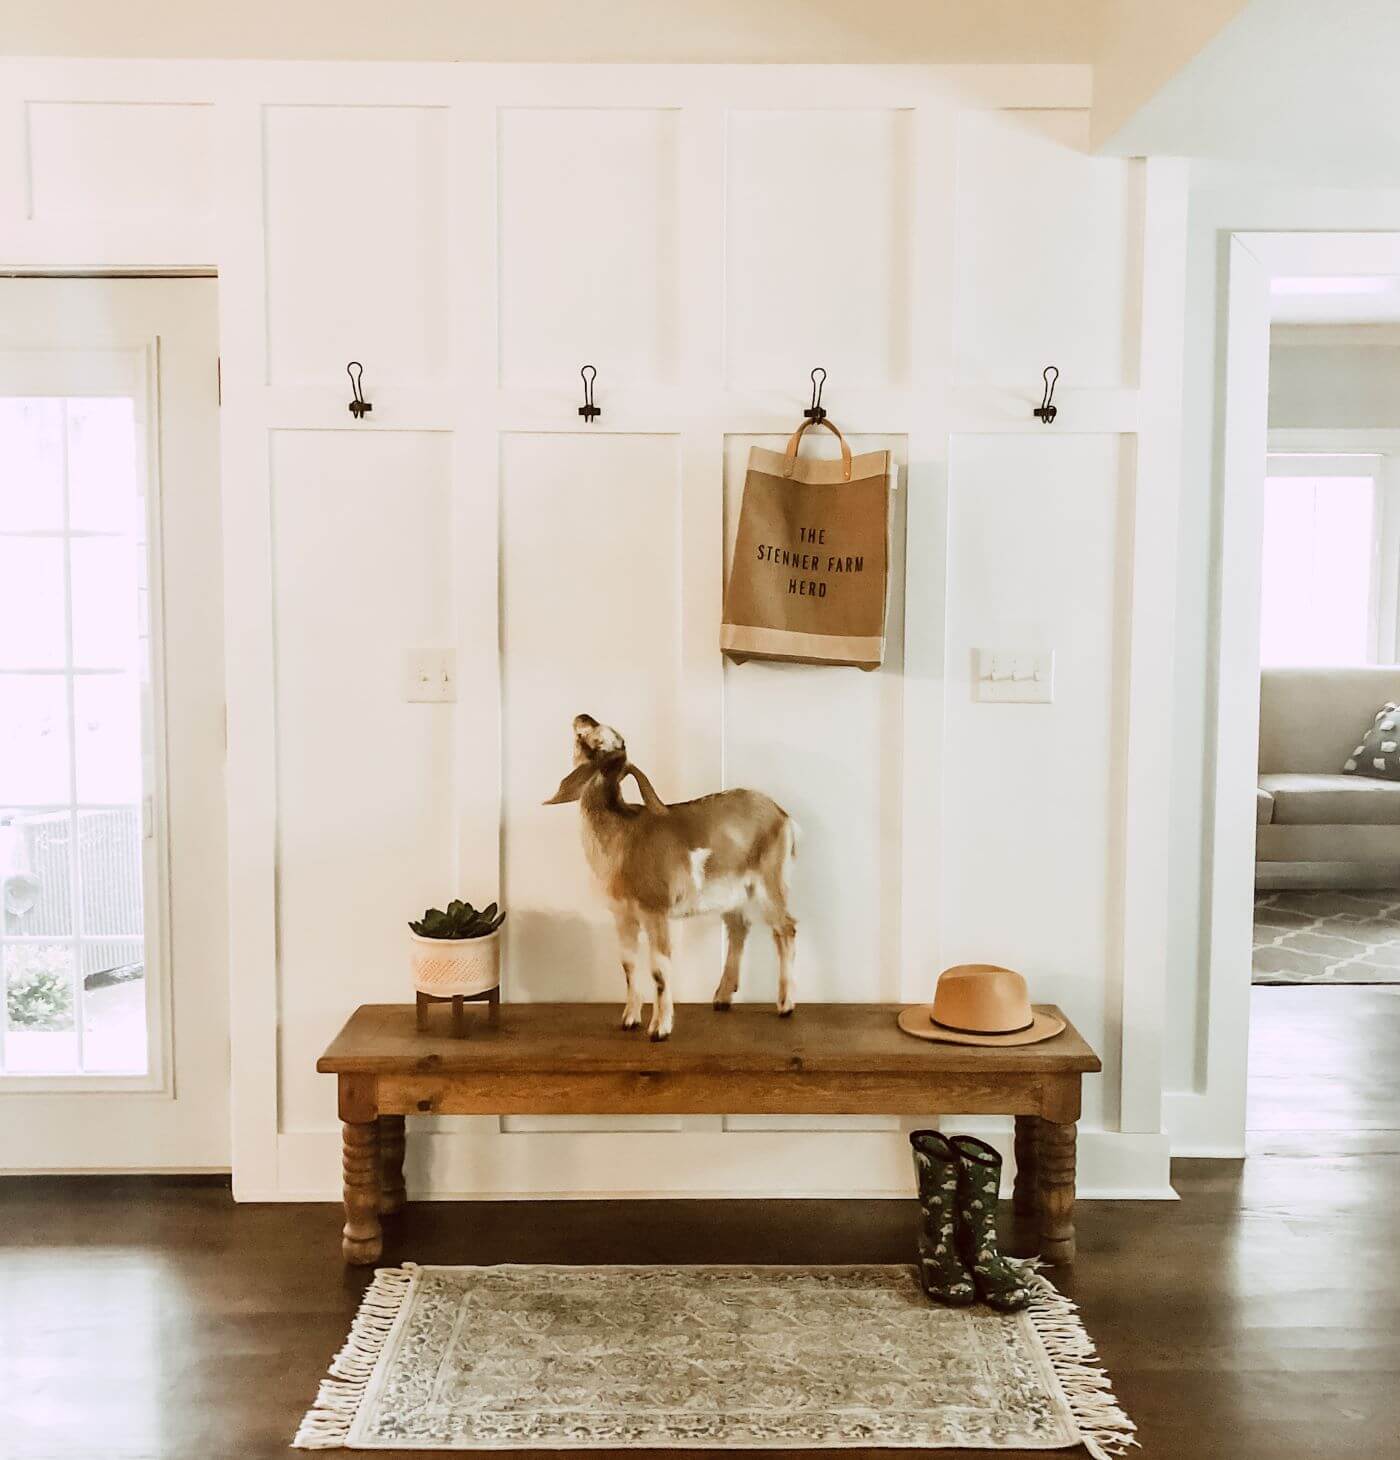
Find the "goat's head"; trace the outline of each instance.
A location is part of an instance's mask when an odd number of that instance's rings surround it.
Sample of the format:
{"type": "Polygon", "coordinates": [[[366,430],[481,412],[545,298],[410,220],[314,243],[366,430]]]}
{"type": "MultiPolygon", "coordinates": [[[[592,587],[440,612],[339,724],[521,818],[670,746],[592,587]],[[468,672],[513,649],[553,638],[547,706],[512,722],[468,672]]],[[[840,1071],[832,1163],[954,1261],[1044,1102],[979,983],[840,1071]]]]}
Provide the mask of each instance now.
{"type": "Polygon", "coordinates": [[[586,714],[579,714],[572,720],[574,769],[564,778],[555,794],[545,805],[578,801],[595,775],[618,780],[627,768],[627,754],[625,742],[619,732],[586,714]]]}

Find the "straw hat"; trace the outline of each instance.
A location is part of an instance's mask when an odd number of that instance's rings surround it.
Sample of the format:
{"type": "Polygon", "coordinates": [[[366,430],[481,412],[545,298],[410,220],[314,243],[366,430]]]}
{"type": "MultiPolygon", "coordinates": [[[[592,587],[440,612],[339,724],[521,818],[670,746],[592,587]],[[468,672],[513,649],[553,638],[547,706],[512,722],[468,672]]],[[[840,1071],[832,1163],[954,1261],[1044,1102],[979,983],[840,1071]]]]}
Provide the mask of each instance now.
{"type": "Polygon", "coordinates": [[[1015,971],[994,965],[970,964],[951,967],[940,973],[933,1003],[907,1007],[897,1016],[900,1029],[922,1039],[958,1044],[1003,1047],[1025,1045],[1051,1038],[1065,1029],[1064,1019],[1032,1010],[1024,977],[1015,971]]]}

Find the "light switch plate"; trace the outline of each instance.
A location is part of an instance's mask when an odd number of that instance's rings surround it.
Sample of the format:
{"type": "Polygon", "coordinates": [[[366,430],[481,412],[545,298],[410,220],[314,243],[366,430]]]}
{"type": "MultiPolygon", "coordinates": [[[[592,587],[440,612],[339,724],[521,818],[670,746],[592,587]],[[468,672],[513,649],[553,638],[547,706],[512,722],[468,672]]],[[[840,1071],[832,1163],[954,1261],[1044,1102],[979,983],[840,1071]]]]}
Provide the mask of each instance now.
{"type": "Polygon", "coordinates": [[[1040,651],[989,649],[979,649],[977,653],[975,696],[978,701],[1008,703],[1050,703],[1053,699],[1054,655],[1052,650],[1040,651]]]}
{"type": "Polygon", "coordinates": [[[406,649],[403,654],[402,677],[403,699],[408,702],[438,703],[453,702],[456,698],[455,650],[439,648],[406,649]]]}

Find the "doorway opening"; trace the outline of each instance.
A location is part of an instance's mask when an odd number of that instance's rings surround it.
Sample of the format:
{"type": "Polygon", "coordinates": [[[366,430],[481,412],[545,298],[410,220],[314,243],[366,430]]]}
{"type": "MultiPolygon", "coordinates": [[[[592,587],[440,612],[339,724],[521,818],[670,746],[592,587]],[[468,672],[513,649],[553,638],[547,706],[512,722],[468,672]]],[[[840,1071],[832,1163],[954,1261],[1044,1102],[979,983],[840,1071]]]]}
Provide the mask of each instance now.
{"type": "Polygon", "coordinates": [[[1374,1078],[1378,1061],[1400,1024],[1400,238],[1400,234],[1236,235],[1231,248],[1215,804],[1211,870],[1211,1020],[1218,1037],[1210,1089],[1244,1149],[1245,1133],[1400,1128],[1400,1085],[1374,1078]]]}

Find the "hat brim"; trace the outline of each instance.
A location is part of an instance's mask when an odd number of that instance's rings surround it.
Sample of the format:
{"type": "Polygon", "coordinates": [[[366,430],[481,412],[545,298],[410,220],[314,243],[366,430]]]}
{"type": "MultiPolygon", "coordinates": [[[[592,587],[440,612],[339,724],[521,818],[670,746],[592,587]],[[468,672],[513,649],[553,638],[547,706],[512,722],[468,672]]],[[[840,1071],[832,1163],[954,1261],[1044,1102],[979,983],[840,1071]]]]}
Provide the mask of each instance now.
{"type": "Polygon", "coordinates": [[[986,1034],[964,1033],[948,1029],[933,1022],[931,1003],[905,1007],[900,1011],[897,1021],[901,1030],[915,1037],[936,1042],[985,1047],[1015,1047],[1043,1041],[1061,1033],[1066,1027],[1064,1019],[1035,1011],[1030,1028],[1004,1034],[986,1034]]]}

